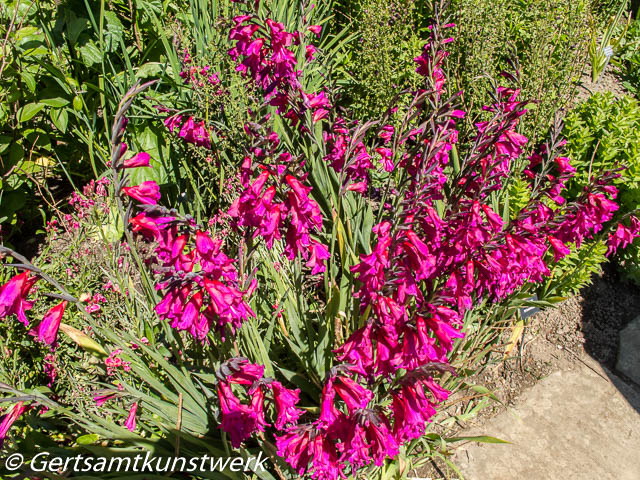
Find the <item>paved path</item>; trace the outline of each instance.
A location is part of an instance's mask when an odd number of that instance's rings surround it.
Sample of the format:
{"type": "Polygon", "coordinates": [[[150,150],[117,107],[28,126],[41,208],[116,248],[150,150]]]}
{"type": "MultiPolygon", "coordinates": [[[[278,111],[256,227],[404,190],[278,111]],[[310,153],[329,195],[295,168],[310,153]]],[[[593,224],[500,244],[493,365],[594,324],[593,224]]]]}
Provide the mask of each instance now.
{"type": "Polygon", "coordinates": [[[454,461],[465,475],[466,480],[640,480],[640,390],[623,382],[591,360],[591,369],[586,366],[570,371],[559,371],[542,380],[521,395],[515,407],[501,413],[475,430],[463,432],[469,435],[490,435],[512,442],[512,444],[468,444],[458,449],[454,461]]]}

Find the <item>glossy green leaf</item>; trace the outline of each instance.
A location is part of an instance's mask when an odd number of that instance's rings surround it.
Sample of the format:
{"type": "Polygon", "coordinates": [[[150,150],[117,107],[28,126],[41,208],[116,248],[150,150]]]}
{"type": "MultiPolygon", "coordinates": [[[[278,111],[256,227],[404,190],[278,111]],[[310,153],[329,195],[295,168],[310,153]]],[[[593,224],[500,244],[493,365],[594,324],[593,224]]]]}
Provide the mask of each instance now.
{"type": "Polygon", "coordinates": [[[17,113],[17,118],[19,122],[25,122],[31,119],[43,109],[45,105],[42,103],[30,103],[20,108],[17,113]]]}

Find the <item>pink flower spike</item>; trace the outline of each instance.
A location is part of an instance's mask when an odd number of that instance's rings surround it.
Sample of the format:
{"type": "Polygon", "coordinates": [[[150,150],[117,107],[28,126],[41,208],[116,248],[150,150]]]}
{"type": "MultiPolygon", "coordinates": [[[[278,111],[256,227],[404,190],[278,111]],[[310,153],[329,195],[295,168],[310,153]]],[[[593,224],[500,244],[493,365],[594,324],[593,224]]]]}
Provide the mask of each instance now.
{"type": "Polygon", "coordinates": [[[136,415],[138,406],[138,402],[135,402],[131,407],[129,413],[127,420],[126,420],[124,425],[128,430],[132,432],[135,430],[136,426],[136,415]]]}
{"type": "Polygon", "coordinates": [[[148,153],[145,152],[141,152],[124,161],[122,165],[124,169],[125,168],[150,167],[149,161],[150,157],[148,153]]]}
{"type": "Polygon", "coordinates": [[[57,336],[62,317],[68,301],[62,301],[61,303],[51,308],[45,315],[37,328],[30,331],[29,334],[37,337],[39,341],[43,342],[52,347],[56,345],[57,336]]]}
{"type": "Polygon", "coordinates": [[[154,181],[147,181],[137,186],[131,187],[123,187],[123,192],[132,198],[139,201],[141,204],[155,205],[161,197],[158,184],[154,181]]]}

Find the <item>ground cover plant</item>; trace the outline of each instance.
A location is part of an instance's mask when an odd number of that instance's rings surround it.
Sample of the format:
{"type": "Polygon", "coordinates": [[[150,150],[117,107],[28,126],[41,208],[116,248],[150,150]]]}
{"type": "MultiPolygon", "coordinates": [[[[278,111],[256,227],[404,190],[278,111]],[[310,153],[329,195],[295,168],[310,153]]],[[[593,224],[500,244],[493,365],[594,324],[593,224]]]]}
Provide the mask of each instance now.
{"type": "MultiPolygon", "coordinates": [[[[557,264],[589,243],[606,244],[611,252],[627,246],[639,234],[640,224],[632,209],[619,209],[616,182],[623,173],[616,165],[596,171],[569,197],[571,182],[581,175],[566,156],[559,121],[546,138],[530,139],[518,131],[531,103],[521,97],[519,72],[505,71],[483,109],[462,110],[462,94],[448,76],[449,49],[455,45],[456,26],[448,22],[446,5],[437,3],[429,10],[425,43],[414,55],[411,75],[420,81],[402,91],[374,117],[360,103],[351,110],[344,94],[344,33],[329,30],[330,7],[296,2],[215,2],[222,17],[196,33],[176,35],[174,80],[134,81],[113,109],[104,159],[97,178],[72,195],[68,207],[49,222],[45,246],[33,261],[5,245],[0,302],[3,359],[0,366],[5,416],[0,424],[4,453],[22,452],[29,461],[38,451],[123,456],[149,451],[158,456],[269,457],[267,469],[195,471],[202,478],[405,478],[411,470],[434,456],[448,461],[448,444],[457,441],[435,433],[442,409],[455,389],[472,387],[466,377],[483,362],[499,340],[496,328],[510,325],[522,305],[548,306],[561,299],[557,291],[545,287],[557,264]],[[155,151],[135,141],[141,124],[162,132],[155,151]],[[526,191],[522,203],[510,200],[514,183],[526,191]],[[460,128],[469,114],[476,119],[472,128],[460,128]]],[[[563,282],[581,268],[581,259],[563,266],[563,282]]],[[[127,476],[100,472],[99,478],[127,476]]],[[[195,18],[204,18],[194,4],[195,18]]]]}

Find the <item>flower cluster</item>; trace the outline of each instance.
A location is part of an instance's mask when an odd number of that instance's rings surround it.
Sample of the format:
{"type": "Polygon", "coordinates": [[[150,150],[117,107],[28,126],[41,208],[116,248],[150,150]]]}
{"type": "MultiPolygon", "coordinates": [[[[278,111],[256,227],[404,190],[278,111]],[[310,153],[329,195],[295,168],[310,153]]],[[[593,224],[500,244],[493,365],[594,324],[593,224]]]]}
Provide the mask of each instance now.
{"type": "MultiPolygon", "coordinates": [[[[305,92],[299,80],[303,70],[299,67],[294,48],[303,45],[305,34],[320,36],[322,27],[318,25],[310,25],[303,31],[287,32],[283,24],[270,19],[263,22],[257,15],[251,14],[238,15],[233,19],[234,25],[229,34],[229,40],[235,42],[227,54],[238,63],[236,70],[251,78],[257,87],[262,90],[265,102],[277,108],[277,113],[281,114],[295,126],[301,123],[305,111],[311,110],[314,123],[327,116],[331,105],[324,92],[305,92]],[[263,30],[269,34],[264,37],[256,35],[263,30]]],[[[305,46],[307,63],[314,59],[315,47],[311,44],[305,46]]],[[[307,131],[306,127],[301,126],[303,131],[307,131]]]]}
{"type": "Polygon", "coordinates": [[[274,405],[276,416],[274,427],[279,430],[290,424],[296,424],[299,417],[305,412],[295,407],[299,400],[299,390],[288,389],[279,382],[269,378],[263,378],[264,366],[249,363],[246,358],[234,357],[223,364],[217,372],[218,381],[217,385],[218,397],[220,402],[221,422],[219,427],[230,435],[232,447],[237,448],[256,431],[264,432],[265,427],[270,425],[266,423],[265,414],[265,394],[268,394],[274,405]],[[244,404],[233,391],[233,386],[244,387],[241,395],[249,397],[249,402],[244,404]]]}
{"type": "Polygon", "coordinates": [[[324,261],[330,257],[327,247],[311,237],[312,233],[318,233],[322,230],[323,217],[317,202],[309,196],[312,187],[303,184],[307,174],[299,174],[301,165],[295,161],[287,151],[278,153],[279,137],[272,131],[262,133],[259,129],[248,126],[245,131],[261,146],[251,148],[251,156],[245,157],[239,180],[242,190],[227,212],[232,221],[232,227],[246,229],[254,238],[259,236],[263,238],[268,248],[272,248],[274,241],[284,239],[285,245],[285,255],[291,260],[300,255],[305,259],[313,275],[325,271],[324,261]]]}
{"type": "Polygon", "coordinates": [[[635,216],[631,216],[629,221],[630,225],[628,226],[623,223],[618,224],[615,231],[611,233],[608,239],[608,249],[607,256],[617,252],[617,248],[624,248],[631,244],[634,240],[636,238],[640,236],[640,220],[635,216]]]}
{"type": "Polygon", "coordinates": [[[167,117],[164,122],[165,125],[171,133],[176,132],[179,137],[183,139],[187,143],[200,147],[211,149],[211,136],[204,120],[197,121],[193,116],[184,116],[179,114],[175,114],[167,117]]]}
{"type": "MultiPolygon", "coordinates": [[[[438,403],[450,394],[434,381],[433,374],[448,367],[448,356],[456,339],[464,337],[461,327],[464,314],[484,299],[500,301],[527,282],[539,282],[549,275],[547,251],[557,260],[569,253],[568,244],[577,243],[598,233],[616,210],[615,190],[607,184],[614,175],[607,174],[577,202],[556,210],[547,205],[546,199],[562,204],[559,194],[574,171],[567,160],[542,149],[530,159],[530,171],[544,164],[545,172],[539,185],[531,185],[532,201],[513,221],[507,222],[491,207],[490,194],[501,188],[515,161],[521,156],[528,140],[517,132],[518,119],[525,113],[524,102],[517,102],[518,90],[500,87],[496,103],[486,108],[494,117],[478,124],[475,146],[453,183],[450,177],[449,157],[458,137],[454,121],[465,114],[446,105],[425,122],[431,129],[421,126],[404,133],[385,126],[377,137],[398,147],[398,151],[380,151],[384,159],[398,158],[398,166],[408,175],[407,187],[402,193],[393,220],[384,220],[373,228],[377,238],[370,254],[363,254],[352,270],[360,285],[355,295],[360,301],[360,312],[369,312],[364,326],[357,330],[334,353],[341,366],[335,367],[324,386],[321,415],[315,422],[293,426],[277,439],[278,451],[299,474],[309,473],[313,478],[334,479],[369,463],[379,464],[397,454],[399,445],[423,435],[438,403]],[[378,400],[372,385],[385,384],[391,402],[378,400]],[[444,210],[435,204],[444,199],[444,184],[453,185],[444,210]],[[337,399],[342,399],[342,409],[334,406],[337,399]]],[[[430,43],[416,60],[418,72],[426,76],[431,87],[415,94],[438,104],[445,89],[441,63],[446,56],[430,43]]],[[[325,135],[333,143],[328,151],[339,153],[329,160],[343,170],[340,156],[353,141],[325,135]]],[[[621,229],[620,242],[629,242],[630,235],[621,229]]],[[[419,102],[415,109],[428,113],[419,102]]],[[[335,133],[346,136],[340,125],[335,133]]]]}
{"type": "MultiPolygon", "coordinates": [[[[185,48],[182,61],[183,63],[183,69],[178,75],[183,79],[185,84],[189,84],[195,87],[203,88],[206,84],[215,87],[219,86],[221,82],[218,73],[211,72],[211,65],[200,66],[194,65],[190,55],[185,48]]],[[[222,94],[223,90],[219,89],[217,93],[222,94]]]]}
{"type": "MultiPolygon", "coordinates": [[[[348,191],[366,192],[369,179],[369,170],[374,167],[369,153],[363,141],[353,142],[354,132],[347,127],[346,121],[342,118],[338,118],[333,124],[330,130],[323,132],[323,139],[327,148],[327,153],[323,158],[335,171],[344,175],[343,185],[348,191]]],[[[394,166],[390,162],[390,157],[384,158],[385,170],[392,171],[394,166]]],[[[388,149],[380,150],[381,155],[386,153],[388,149]]]]}
{"type": "Polygon", "coordinates": [[[255,280],[245,289],[241,288],[233,259],[229,258],[222,250],[222,240],[199,228],[191,220],[178,218],[160,207],[141,212],[130,220],[133,231],[155,245],[154,254],[155,268],[161,279],[156,285],[157,289],[164,292],[162,299],[155,309],[160,318],[169,321],[172,327],[190,332],[193,337],[201,340],[205,339],[210,330],[214,329],[224,338],[227,325],[232,333],[250,316],[255,316],[246,300],[257,286],[255,280]]]}

